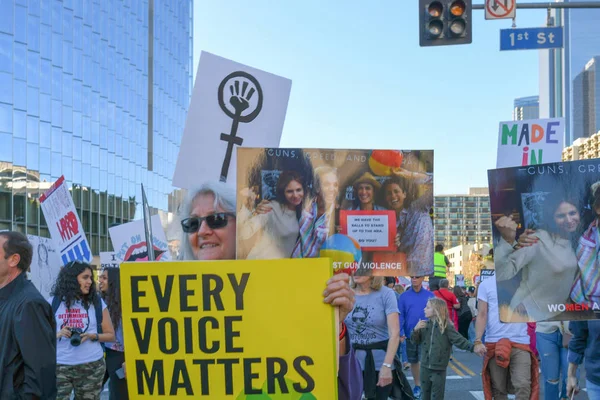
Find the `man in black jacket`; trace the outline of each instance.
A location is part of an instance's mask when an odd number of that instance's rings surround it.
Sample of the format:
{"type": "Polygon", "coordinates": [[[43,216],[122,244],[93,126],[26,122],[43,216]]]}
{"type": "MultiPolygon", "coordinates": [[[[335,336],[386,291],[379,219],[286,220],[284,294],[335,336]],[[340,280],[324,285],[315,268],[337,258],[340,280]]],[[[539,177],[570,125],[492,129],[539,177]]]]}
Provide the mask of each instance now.
{"type": "Polygon", "coordinates": [[[11,231],[2,231],[0,235],[0,366],[4,367],[0,372],[0,400],[25,399],[55,399],[57,391],[56,384],[56,325],[50,304],[46,301],[35,287],[26,277],[32,258],[32,247],[25,236],[20,233],[11,231]]]}

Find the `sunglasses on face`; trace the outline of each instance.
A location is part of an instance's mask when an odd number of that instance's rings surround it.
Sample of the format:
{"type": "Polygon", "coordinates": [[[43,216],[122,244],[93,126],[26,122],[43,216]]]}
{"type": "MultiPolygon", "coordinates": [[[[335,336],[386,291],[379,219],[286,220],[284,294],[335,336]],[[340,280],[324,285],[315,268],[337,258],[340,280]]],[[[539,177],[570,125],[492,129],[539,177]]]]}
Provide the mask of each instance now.
{"type": "Polygon", "coordinates": [[[228,223],[228,216],[235,217],[234,213],[221,212],[223,213],[217,213],[205,216],[206,217],[190,217],[182,220],[181,222],[182,230],[186,233],[193,233],[198,231],[204,220],[210,229],[217,229],[226,227],[228,223]]]}

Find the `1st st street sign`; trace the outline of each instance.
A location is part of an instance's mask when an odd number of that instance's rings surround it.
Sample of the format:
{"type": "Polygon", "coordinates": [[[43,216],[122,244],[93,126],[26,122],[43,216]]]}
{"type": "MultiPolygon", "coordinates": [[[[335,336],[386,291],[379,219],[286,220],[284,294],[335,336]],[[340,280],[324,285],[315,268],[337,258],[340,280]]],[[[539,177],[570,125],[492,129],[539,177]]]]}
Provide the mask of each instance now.
{"type": "Polygon", "coordinates": [[[500,30],[500,50],[523,50],[542,49],[563,48],[563,27],[544,27],[542,28],[508,29],[500,30]]]}

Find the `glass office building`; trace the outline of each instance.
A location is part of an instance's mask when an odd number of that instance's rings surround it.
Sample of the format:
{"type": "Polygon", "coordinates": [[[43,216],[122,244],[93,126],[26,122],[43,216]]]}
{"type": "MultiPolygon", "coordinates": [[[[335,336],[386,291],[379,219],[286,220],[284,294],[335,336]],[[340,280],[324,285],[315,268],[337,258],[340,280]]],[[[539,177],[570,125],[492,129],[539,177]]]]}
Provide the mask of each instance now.
{"type": "Polygon", "coordinates": [[[171,181],[192,90],[192,30],[193,0],[0,0],[0,229],[11,229],[34,235],[50,236],[39,205],[39,196],[63,174],[70,189],[93,253],[111,250],[107,230],[110,224],[131,221],[140,207],[142,183],[152,208],[173,212],[174,205],[171,181]]]}
{"type": "Polygon", "coordinates": [[[539,119],[539,96],[529,96],[527,97],[516,98],[514,101],[513,114],[513,120],[520,120],[539,119]]]}

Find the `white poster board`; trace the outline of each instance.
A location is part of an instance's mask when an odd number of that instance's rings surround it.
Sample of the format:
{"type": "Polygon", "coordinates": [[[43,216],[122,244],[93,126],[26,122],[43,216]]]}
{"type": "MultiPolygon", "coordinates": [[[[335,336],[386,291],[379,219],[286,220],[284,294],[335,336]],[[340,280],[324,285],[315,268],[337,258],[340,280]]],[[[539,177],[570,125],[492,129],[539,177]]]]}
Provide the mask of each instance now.
{"type": "Polygon", "coordinates": [[[63,175],[40,197],[41,209],[46,220],[49,231],[58,251],[63,265],[75,260],[79,260],[90,263],[93,257],[80,220],[71,195],[64,180],[63,175]]]}
{"type": "Polygon", "coordinates": [[[26,235],[32,247],[33,253],[28,277],[44,298],[50,297],[50,293],[62,266],[61,259],[52,239],[48,238],[31,235],[26,235]]]}
{"type": "Polygon", "coordinates": [[[496,168],[534,165],[561,161],[564,142],[565,125],[563,118],[527,120],[500,122],[499,127],[497,162],[496,168]]]}
{"type": "Polygon", "coordinates": [[[466,286],[465,285],[465,279],[464,275],[460,274],[456,274],[458,275],[455,275],[455,286],[462,287],[466,286]]]}
{"type": "MultiPolygon", "coordinates": [[[[148,261],[147,247],[145,237],[144,221],[142,219],[109,228],[109,232],[116,259],[118,263],[130,261],[148,261]]],[[[152,230],[152,240],[154,247],[154,252],[156,261],[170,261],[172,258],[168,247],[168,243],[158,215],[151,216],[152,230]]]]}
{"type": "Polygon", "coordinates": [[[116,257],[116,253],[114,252],[100,252],[100,258],[101,270],[107,268],[119,268],[120,264],[116,257]]]}
{"type": "Polygon", "coordinates": [[[250,67],[206,52],[202,52],[199,63],[193,92],[173,179],[173,186],[188,189],[199,183],[209,181],[223,181],[235,188],[236,180],[236,148],[240,146],[249,147],[279,147],[291,88],[291,80],[250,67]]]}

